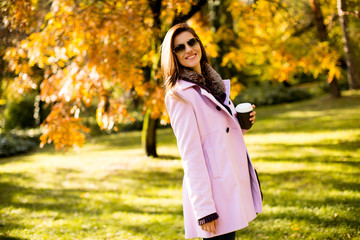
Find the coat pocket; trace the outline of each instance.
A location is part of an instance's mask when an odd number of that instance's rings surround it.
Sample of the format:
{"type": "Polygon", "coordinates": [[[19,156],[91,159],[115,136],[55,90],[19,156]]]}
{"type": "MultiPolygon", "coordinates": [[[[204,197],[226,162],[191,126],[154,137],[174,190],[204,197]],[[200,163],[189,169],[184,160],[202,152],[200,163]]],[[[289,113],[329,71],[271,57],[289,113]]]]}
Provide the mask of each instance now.
{"type": "Polygon", "coordinates": [[[214,178],[217,178],[221,176],[220,171],[219,165],[215,158],[212,148],[207,148],[206,150],[206,154],[209,161],[209,164],[211,169],[211,173],[214,178]]]}

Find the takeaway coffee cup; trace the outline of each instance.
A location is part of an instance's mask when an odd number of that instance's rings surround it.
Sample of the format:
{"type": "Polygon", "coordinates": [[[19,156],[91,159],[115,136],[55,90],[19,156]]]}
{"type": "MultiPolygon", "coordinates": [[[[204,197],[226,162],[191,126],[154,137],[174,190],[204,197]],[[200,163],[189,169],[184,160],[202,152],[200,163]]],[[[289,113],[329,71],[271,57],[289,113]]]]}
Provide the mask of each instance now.
{"type": "Polygon", "coordinates": [[[250,114],[253,110],[252,105],[249,103],[240,103],[242,104],[238,104],[235,109],[237,113],[237,117],[239,122],[242,129],[246,129],[247,130],[251,128],[252,124],[250,120],[249,120],[251,116],[250,115],[250,114]]]}

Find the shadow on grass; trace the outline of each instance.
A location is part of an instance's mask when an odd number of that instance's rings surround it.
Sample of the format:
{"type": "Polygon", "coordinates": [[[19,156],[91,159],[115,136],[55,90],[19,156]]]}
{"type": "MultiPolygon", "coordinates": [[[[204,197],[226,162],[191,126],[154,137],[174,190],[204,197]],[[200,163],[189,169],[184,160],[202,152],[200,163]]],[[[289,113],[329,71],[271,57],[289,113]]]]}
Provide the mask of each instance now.
{"type": "MultiPolygon", "coordinates": [[[[356,161],[343,160],[341,157],[324,155],[320,157],[316,156],[312,157],[307,156],[305,157],[288,157],[288,156],[280,158],[278,157],[261,157],[261,161],[268,162],[283,162],[304,163],[324,163],[341,164],[345,166],[358,167],[359,167],[360,163],[360,162],[356,161]]],[[[257,161],[257,158],[253,158],[254,161],[257,161]]]]}
{"type": "Polygon", "coordinates": [[[301,102],[286,104],[281,104],[282,107],[276,106],[270,106],[263,109],[261,108],[258,109],[257,120],[252,131],[255,133],[268,133],[273,132],[275,128],[277,132],[310,132],[334,129],[339,130],[346,130],[360,127],[357,115],[358,115],[360,102],[360,96],[345,96],[340,99],[332,99],[328,97],[301,102]],[[343,124],[345,120],[347,124],[343,124]],[[323,105],[318,103],[323,102],[323,105]]]}
{"type": "Polygon", "coordinates": [[[284,236],[294,234],[294,230],[290,229],[294,226],[300,225],[301,231],[301,235],[309,236],[313,234],[315,229],[320,232],[315,234],[316,237],[312,237],[308,239],[344,239],[343,237],[335,238],[334,237],[326,238],[321,229],[329,231],[329,228],[337,229],[339,236],[344,227],[346,232],[353,236],[357,234],[360,230],[360,222],[357,217],[355,212],[360,206],[358,205],[354,205],[354,199],[347,199],[327,197],[318,200],[303,198],[303,196],[298,196],[296,192],[288,191],[285,190],[284,194],[280,196],[270,192],[265,193],[266,204],[272,207],[280,209],[280,211],[265,211],[261,214],[259,214],[255,222],[258,226],[266,226],[259,230],[256,228],[245,229],[245,234],[252,234],[251,231],[257,231],[263,235],[274,236],[278,235],[281,239],[285,239],[284,236]],[[288,202],[285,205],[280,203],[288,202]],[[274,200],[281,198],[280,201],[274,200]],[[269,227],[269,225],[273,225],[273,227],[269,227]]]}
{"type": "Polygon", "coordinates": [[[292,111],[297,110],[305,112],[306,111],[320,111],[337,110],[341,112],[343,110],[351,110],[355,108],[355,107],[359,107],[358,104],[360,101],[360,95],[344,96],[338,99],[335,99],[327,95],[322,96],[322,97],[314,99],[297,102],[281,104],[282,107],[279,107],[279,105],[267,106],[266,109],[261,109],[262,115],[265,117],[269,116],[271,117],[277,114],[281,114],[288,113],[290,109],[292,111]]]}
{"type": "Polygon", "coordinates": [[[0,235],[0,240],[25,240],[25,238],[13,237],[9,236],[5,234],[6,235],[0,235]]]}
{"type": "Polygon", "coordinates": [[[306,209],[299,207],[298,208],[288,209],[284,208],[284,211],[277,213],[272,212],[259,214],[257,218],[251,223],[250,227],[240,230],[236,235],[242,237],[239,239],[267,239],[270,235],[274,239],[355,239],[348,236],[357,236],[360,229],[358,220],[341,215],[338,216],[324,217],[312,211],[314,209],[306,209]],[[333,228],[335,232],[331,232],[333,228]],[[245,238],[243,237],[250,237],[251,238],[245,238]]]}
{"type": "Polygon", "coordinates": [[[0,158],[0,165],[6,164],[12,162],[10,163],[21,162],[29,162],[29,160],[27,160],[27,156],[28,156],[32,155],[35,151],[36,150],[32,150],[32,151],[25,153],[18,154],[14,156],[4,157],[6,158],[0,158]]]}
{"type": "Polygon", "coordinates": [[[293,171],[286,171],[278,173],[259,173],[260,178],[264,195],[264,212],[257,217],[249,227],[238,232],[238,236],[242,239],[265,239],[270,236],[274,239],[285,239],[289,238],[296,239],[345,239],[349,236],[356,236],[360,230],[360,221],[356,213],[360,207],[360,202],[357,196],[359,192],[358,173],[344,174],[337,171],[310,171],[297,170],[293,171]]]}
{"type": "MultiPolygon", "coordinates": [[[[137,131],[133,131],[129,132],[121,132],[116,134],[106,135],[95,137],[88,141],[92,144],[96,144],[97,147],[104,146],[98,150],[121,149],[134,149],[141,148],[141,132],[137,131]]],[[[169,126],[168,128],[157,129],[156,138],[157,136],[157,143],[159,146],[163,145],[167,145],[171,144],[176,145],[176,140],[172,130],[169,126]]]]}
{"type": "MultiPolygon", "coordinates": [[[[108,182],[119,182],[119,189],[113,190],[99,188],[95,190],[91,188],[81,188],[59,189],[24,187],[17,185],[16,182],[27,182],[30,186],[36,179],[29,175],[8,173],[0,174],[0,180],[7,178],[7,182],[0,182],[0,208],[11,206],[15,209],[24,209],[34,212],[52,211],[57,213],[56,218],[65,221],[74,217],[85,219],[90,219],[103,214],[120,212],[154,216],[148,223],[131,223],[123,222],[119,228],[145,239],[156,236],[160,239],[167,239],[167,236],[176,236],[183,237],[182,214],[182,209],[181,205],[172,204],[170,207],[156,203],[146,202],[139,204],[130,202],[124,203],[121,199],[122,193],[135,195],[134,200],[138,197],[152,199],[156,198],[167,199],[172,197],[167,195],[162,195],[158,191],[169,188],[180,189],[183,174],[181,169],[171,170],[167,169],[147,170],[118,170],[109,171],[109,174],[100,178],[92,177],[85,179],[91,182],[95,181],[99,183],[108,182]],[[120,180],[131,181],[129,188],[123,188],[120,180]],[[29,197],[25,203],[18,200],[23,197],[29,197]],[[90,195],[86,198],[81,197],[85,191],[90,195]],[[131,188],[130,194],[126,191],[131,188]]],[[[278,220],[302,222],[305,226],[310,226],[310,230],[303,230],[301,234],[309,236],[314,229],[340,228],[346,225],[352,237],[359,227],[359,223],[354,213],[360,207],[360,203],[355,201],[355,196],[326,194],[327,190],[353,191],[359,192],[358,184],[355,180],[357,176],[355,172],[350,174],[341,174],[336,171],[304,171],[295,170],[276,173],[260,173],[265,199],[265,206],[279,208],[280,212],[263,212],[254,222],[255,229],[250,227],[239,232],[237,236],[252,236],[248,239],[261,239],[255,234],[260,234],[272,236],[277,236],[281,239],[292,234],[290,225],[284,223],[277,228],[269,228],[265,226],[272,224],[278,220]],[[317,212],[324,207],[339,212],[339,216],[331,218],[331,213],[317,212]]],[[[26,229],[26,226],[13,224],[13,216],[6,219],[4,226],[0,226],[0,230],[26,229]]],[[[56,170],[54,174],[65,176],[74,170],[65,168],[56,170]]]]}
{"type": "MultiPolygon", "coordinates": [[[[165,188],[173,188],[178,189],[181,185],[182,171],[176,171],[168,172],[162,171],[111,171],[111,175],[106,179],[92,177],[85,179],[85,181],[96,184],[101,184],[107,181],[115,182],[119,182],[119,189],[104,189],[99,185],[97,189],[82,187],[63,189],[61,185],[48,188],[24,187],[17,183],[25,183],[30,186],[39,180],[26,174],[0,173],[0,209],[8,209],[1,216],[0,232],[5,233],[14,230],[19,231],[26,231],[43,218],[44,221],[59,222],[71,222],[75,219],[92,219],[119,212],[127,214],[148,215],[153,215],[157,218],[170,216],[171,219],[178,219],[182,217],[182,209],[181,205],[172,203],[167,205],[167,199],[172,197],[167,195],[163,196],[160,192],[165,188]],[[135,204],[131,200],[123,201],[122,196],[123,192],[126,195],[134,195],[133,200],[135,201],[139,198],[145,200],[135,204]],[[25,220],[25,225],[20,225],[15,223],[24,221],[24,216],[31,215],[31,220],[25,220]],[[123,186],[120,180],[130,180],[130,186],[123,186]],[[164,205],[157,202],[166,201],[164,205]],[[131,188],[131,192],[127,191],[131,188]]],[[[53,172],[58,175],[63,174],[65,179],[70,170],[66,169],[60,169],[53,172]]],[[[12,235],[0,235],[0,239],[22,239],[12,235]]],[[[80,181],[84,179],[76,178],[78,179],[67,178],[68,181],[80,181]]],[[[154,231],[162,232],[160,228],[154,231]]],[[[145,237],[148,232],[142,232],[145,237]]]]}
{"type": "MultiPolygon", "coordinates": [[[[323,163],[340,164],[346,166],[355,167],[359,167],[360,163],[357,159],[352,157],[345,154],[341,156],[334,156],[330,154],[322,154],[324,155],[310,156],[301,156],[297,157],[292,155],[290,156],[286,156],[276,157],[278,156],[271,157],[265,156],[267,157],[260,157],[259,160],[266,162],[283,162],[304,163],[323,163]]],[[[293,147],[283,147],[279,148],[279,146],[276,146],[279,152],[284,151],[288,151],[293,147]]],[[[298,151],[302,151],[302,154],[304,154],[306,150],[302,150],[300,147],[298,151]]],[[[257,158],[253,158],[254,161],[257,161],[257,158]]],[[[296,146],[292,148],[296,149],[296,146]]],[[[296,150],[291,150],[294,151],[296,150]]]]}
{"type": "MultiPolygon", "coordinates": [[[[127,187],[135,194],[134,198],[138,197],[153,198],[164,198],[155,191],[168,188],[180,188],[182,183],[182,171],[180,170],[170,172],[162,171],[136,171],[116,170],[111,172],[111,175],[107,177],[84,179],[88,181],[102,183],[108,181],[119,181],[119,189],[113,190],[108,189],[100,190],[89,188],[69,188],[63,189],[59,185],[58,189],[44,188],[24,187],[16,184],[16,182],[26,182],[30,184],[36,181],[33,177],[23,174],[18,174],[8,173],[0,174],[0,179],[10,179],[6,182],[0,182],[0,208],[7,207],[12,207],[16,209],[27,209],[31,211],[54,211],[63,214],[80,214],[85,217],[93,215],[101,215],[104,211],[109,212],[121,212],[147,214],[163,214],[182,215],[181,209],[168,208],[165,206],[157,206],[155,210],[151,204],[136,205],[126,204],[121,201],[121,193],[126,192],[127,187]],[[131,180],[131,186],[127,186],[123,190],[120,181],[126,179],[131,180]],[[93,200],[91,195],[104,196],[104,198],[93,200]],[[85,197],[84,193],[89,193],[90,197],[85,197]]],[[[75,173],[70,169],[60,169],[55,171],[55,174],[66,174],[70,172],[75,173]]],[[[78,179],[69,179],[75,181],[78,179]]]]}
{"type": "MultiPolygon", "coordinates": [[[[311,147],[312,148],[316,148],[322,150],[322,149],[327,150],[332,150],[340,152],[345,150],[354,151],[358,150],[360,147],[360,141],[349,141],[345,139],[335,143],[318,143],[298,144],[300,143],[294,144],[267,144],[264,146],[268,146],[272,149],[282,148],[282,150],[288,149],[288,151],[293,151],[300,150],[302,149],[311,147]]],[[[360,139],[360,136],[356,136],[357,139],[360,139]]]]}
{"type": "Polygon", "coordinates": [[[137,131],[132,131],[134,132],[122,132],[114,134],[108,135],[104,135],[92,138],[89,142],[90,144],[94,144],[98,146],[103,146],[104,149],[107,150],[110,148],[122,149],[127,148],[125,149],[141,148],[141,132],[137,131]]]}
{"type": "Polygon", "coordinates": [[[8,234],[6,234],[6,230],[10,231],[16,229],[22,229],[26,228],[22,225],[16,224],[12,222],[8,222],[4,224],[0,224],[0,232],[3,234],[0,234],[0,240],[6,239],[11,240],[11,239],[18,240],[25,240],[25,238],[14,237],[8,234]]]}
{"type": "Polygon", "coordinates": [[[325,205],[338,205],[344,207],[360,207],[360,201],[354,202],[356,196],[356,192],[359,192],[358,173],[340,173],[336,171],[331,171],[327,170],[321,171],[317,171],[311,170],[307,171],[301,170],[303,171],[286,171],[279,173],[259,173],[260,180],[263,186],[264,192],[265,190],[264,197],[266,200],[266,204],[273,206],[277,206],[281,200],[283,203],[282,206],[294,206],[300,203],[302,207],[321,207],[325,205]],[[335,195],[327,194],[327,190],[331,191],[335,189],[345,193],[345,191],[350,191],[353,193],[335,195]],[[267,189],[276,190],[276,193],[267,191],[267,189]],[[321,196],[321,199],[316,199],[316,196],[321,196]],[[286,201],[280,198],[280,197],[286,198],[286,201]],[[266,197],[269,193],[270,196],[266,197]],[[301,198],[299,195],[301,192],[301,198]]]}
{"type": "Polygon", "coordinates": [[[158,158],[160,160],[180,160],[181,158],[179,156],[173,155],[159,155],[158,158]]]}
{"type": "Polygon", "coordinates": [[[173,171],[143,171],[135,170],[129,171],[121,170],[117,170],[111,174],[127,177],[125,178],[133,180],[137,182],[139,190],[145,191],[143,193],[141,192],[138,193],[140,197],[144,193],[146,193],[146,189],[155,187],[161,189],[171,187],[181,188],[182,184],[183,173],[182,169],[177,169],[173,171]]]}
{"type": "MultiPolygon", "coordinates": [[[[267,157],[260,157],[261,160],[267,162],[294,162],[317,163],[330,163],[346,165],[354,167],[360,167],[360,159],[355,158],[352,153],[354,153],[360,149],[360,141],[353,141],[343,140],[335,143],[316,143],[298,144],[300,143],[292,144],[288,143],[286,144],[282,143],[266,144],[258,144],[259,150],[260,148],[263,154],[265,154],[269,148],[271,153],[265,155],[267,157]],[[272,157],[277,151],[280,155],[272,157]],[[297,152],[301,153],[297,158],[296,155],[297,152]],[[289,153],[290,157],[286,154],[283,156],[284,153],[289,153]],[[338,153],[335,155],[331,154],[334,152],[338,153]],[[314,150],[316,151],[314,154],[314,150]]],[[[355,138],[360,139],[360,136],[355,138]]]]}
{"type": "Polygon", "coordinates": [[[175,239],[184,239],[183,234],[184,236],[184,230],[182,225],[177,225],[173,223],[169,223],[169,221],[162,222],[160,221],[152,221],[150,222],[138,224],[126,224],[122,225],[122,228],[127,231],[130,232],[135,235],[141,236],[141,239],[145,239],[144,236],[147,239],[154,239],[149,236],[156,236],[155,240],[156,239],[168,239],[170,235],[171,236],[175,236],[179,237],[175,239]]]}

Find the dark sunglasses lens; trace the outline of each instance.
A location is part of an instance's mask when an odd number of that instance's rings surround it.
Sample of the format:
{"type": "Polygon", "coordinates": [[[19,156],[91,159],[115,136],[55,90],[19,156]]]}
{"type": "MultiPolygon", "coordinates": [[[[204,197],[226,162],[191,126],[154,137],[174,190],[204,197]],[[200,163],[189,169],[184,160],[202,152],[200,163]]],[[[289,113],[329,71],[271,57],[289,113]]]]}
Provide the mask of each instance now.
{"type": "Polygon", "coordinates": [[[193,39],[188,40],[187,44],[191,47],[195,46],[197,42],[196,38],[191,38],[193,39]]]}
{"type": "Polygon", "coordinates": [[[180,53],[185,50],[185,45],[183,44],[181,44],[179,45],[174,48],[174,52],[177,54],[180,53]]]}

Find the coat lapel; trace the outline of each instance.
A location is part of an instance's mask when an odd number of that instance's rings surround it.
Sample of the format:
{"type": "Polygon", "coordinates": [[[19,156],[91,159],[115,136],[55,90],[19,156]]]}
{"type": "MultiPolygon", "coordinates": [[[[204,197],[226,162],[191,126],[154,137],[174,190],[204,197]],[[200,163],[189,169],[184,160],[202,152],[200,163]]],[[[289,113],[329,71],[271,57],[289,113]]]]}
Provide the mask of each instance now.
{"type": "Polygon", "coordinates": [[[201,94],[211,100],[214,104],[218,106],[225,112],[230,116],[233,118],[233,117],[224,106],[217,101],[213,95],[205,90],[206,89],[200,88],[201,90],[201,94]]]}
{"type": "MultiPolygon", "coordinates": [[[[204,89],[200,87],[196,84],[191,82],[180,80],[179,83],[183,90],[194,86],[198,86],[202,95],[206,97],[210,100],[216,105],[218,106],[236,122],[236,125],[240,127],[240,126],[234,116],[232,116],[224,106],[217,101],[213,95],[204,89]]],[[[227,98],[226,99],[229,99],[230,89],[230,80],[222,80],[224,81],[227,98]]],[[[229,100],[225,100],[227,101],[229,100]]]]}

